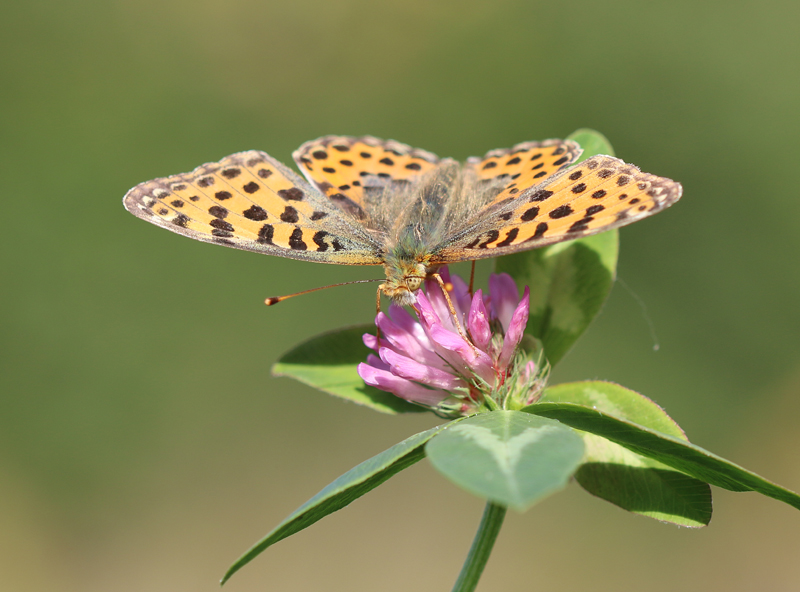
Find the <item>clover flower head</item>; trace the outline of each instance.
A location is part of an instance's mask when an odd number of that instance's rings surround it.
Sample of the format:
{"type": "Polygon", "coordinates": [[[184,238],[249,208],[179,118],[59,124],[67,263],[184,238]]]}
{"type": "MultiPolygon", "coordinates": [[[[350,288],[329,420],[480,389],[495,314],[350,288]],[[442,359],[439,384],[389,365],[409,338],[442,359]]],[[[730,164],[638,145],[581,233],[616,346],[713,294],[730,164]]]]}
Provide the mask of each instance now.
{"type": "Polygon", "coordinates": [[[445,293],[434,278],[427,279],[424,288],[417,293],[417,301],[413,308],[417,318],[399,305],[391,304],[387,315],[380,311],[376,319],[379,337],[369,334],[363,336],[364,343],[378,354],[371,354],[357,369],[365,383],[448,416],[468,415],[485,408],[518,408],[535,401],[544,389],[548,368],[541,358],[534,360],[521,346],[529,312],[529,288],[525,288],[521,299],[514,279],[506,274],[493,274],[489,280],[489,293],[478,290],[472,295],[463,280],[442,267],[439,271],[456,315],[451,313],[445,293]]]}

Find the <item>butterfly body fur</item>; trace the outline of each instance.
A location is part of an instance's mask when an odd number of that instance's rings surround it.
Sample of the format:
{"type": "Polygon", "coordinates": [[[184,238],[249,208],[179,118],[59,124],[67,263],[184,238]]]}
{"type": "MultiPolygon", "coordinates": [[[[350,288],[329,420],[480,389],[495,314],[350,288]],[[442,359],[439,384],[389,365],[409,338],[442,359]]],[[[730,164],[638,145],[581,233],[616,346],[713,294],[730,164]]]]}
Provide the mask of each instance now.
{"type": "Polygon", "coordinates": [[[265,153],[257,151],[237,153],[188,173],[149,181],[130,189],[122,202],[137,217],[191,238],[241,249],[310,261],[354,265],[384,265],[386,279],[379,289],[399,304],[413,304],[422,281],[439,267],[453,262],[493,257],[593,234],[634,222],[666,208],[681,197],[681,184],[649,174],[610,156],[595,156],[571,167],[582,151],[570,139],[520,143],[512,148],[489,151],[483,158],[472,157],[463,164],[391,140],[386,141],[371,137],[326,136],[302,145],[293,155],[308,182],[265,153]]]}

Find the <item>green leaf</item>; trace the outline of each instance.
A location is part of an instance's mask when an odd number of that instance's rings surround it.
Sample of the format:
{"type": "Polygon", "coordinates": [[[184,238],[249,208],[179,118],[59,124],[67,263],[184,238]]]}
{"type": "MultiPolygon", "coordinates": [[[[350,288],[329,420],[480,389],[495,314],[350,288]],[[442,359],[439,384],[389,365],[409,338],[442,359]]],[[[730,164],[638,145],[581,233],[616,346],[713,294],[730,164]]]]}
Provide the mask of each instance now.
{"type": "Polygon", "coordinates": [[[613,148],[607,138],[602,134],[594,130],[586,128],[581,128],[569,135],[567,139],[577,142],[584,151],[577,162],[581,162],[586,159],[601,154],[611,156],[615,155],[613,148]]]}
{"type": "MultiPolygon", "coordinates": [[[[604,233],[498,258],[495,264],[495,271],[509,273],[520,286],[531,286],[531,308],[526,332],[542,342],[546,356],[553,366],[557,363],[586,329],[599,311],[611,290],[616,272],[618,252],[618,230],[612,230],[604,233]]],[[[613,149],[603,135],[592,130],[580,129],[568,137],[578,142],[585,150],[578,162],[597,154],[613,155],[613,149]]]]}
{"type": "Polygon", "coordinates": [[[688,441],[684,433],[678,425],[663,409],[650,399],[630,389],[614,383],[603,381],[581,381],[583,382],[566,383],[548,387],[538,403],[555,402],[574,403],[597,409],[606,413],[638,424],[654,430],[688,441]]]}
{"type": "Polygon", "coordinates": [[[311,525],[322,518],[344,507],[384,482],[397,473],[407,468],[424,457],[423,445],[449,424],[445,424],[412,436],[353,468],[338,478],[296,510],[271,532],[259,541],[232,565],[221,580],[222,585],[237,571],[270,546],[287,537],[311,525]]]}
{"type": "Polygon", "coordinates": [[[585,431],[608,439],[636,453],[659,461],[699,480],[733,491],[754,491],[786,503],[800,510],[800,495],[771,482],[725,459],[683,440],[610,415],[599,410],[571,403],[538,403],[527,407],[523,411],[544,417],[555,419],[576,429],[585,431]]]}
{"type": "Polygon", "coordinates": [[[452,423],[426,446],[426,453],[436,469],[459,486],[482,498],[523,511],[544,497],[564,487],[580,463],[584,448],[582,439],[575,431],[555,421],[537,419],[531,422],[531,415],[515,411],[495,411],[476,415],[457,423],[452,423]]]}
{"type": "Polygon", "coordinates": [[[375,325],[363,325],[333,331],[316,336],[285,353],[272,368],[273,375],[290,377],[335,396],[340,397],[385,413],[391,414],[426,411],[423,407],[412,404],[390,393],[385,392],[365,384],[357,372],[357,367],[360,362],[365,362],[370,350],[362,343],[362,334],[375,332],[375,325]]]}
{"type": "MultiPolygon", "coordinates": [[[[589,492],[629,511],[663,521],[689,527],[701,527],[709,524],[712,512],[710,485],[671,468],[656,460],[635,453],[602,437],[582,431],[586,448],[583,463],[575,476],[580,485],[589,492]]],[[[681,429],[656,403],[641,394],[613,383],[598,381],[559,384],[546,390],[539,403],[574,403],[593,408],[679,439],[687,440],[681,429]]]]}

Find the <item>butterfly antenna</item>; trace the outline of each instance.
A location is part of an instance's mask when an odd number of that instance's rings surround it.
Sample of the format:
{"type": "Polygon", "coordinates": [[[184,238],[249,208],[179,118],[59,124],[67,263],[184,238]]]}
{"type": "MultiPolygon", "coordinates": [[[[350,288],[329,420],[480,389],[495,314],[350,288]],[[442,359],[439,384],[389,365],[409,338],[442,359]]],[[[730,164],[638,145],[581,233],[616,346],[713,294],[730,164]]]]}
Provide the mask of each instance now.
{"type": "Polygon", "coordinates": [[[335,284],[314,288],[291,294],[282,296],[265,298],[265,303],[267,306],[271,306],[290,298],[294,297],[329,288],[353,284],[366,283],[384,281],[383,279],[367,279],[365,280],[359,280],[335,284]]]}

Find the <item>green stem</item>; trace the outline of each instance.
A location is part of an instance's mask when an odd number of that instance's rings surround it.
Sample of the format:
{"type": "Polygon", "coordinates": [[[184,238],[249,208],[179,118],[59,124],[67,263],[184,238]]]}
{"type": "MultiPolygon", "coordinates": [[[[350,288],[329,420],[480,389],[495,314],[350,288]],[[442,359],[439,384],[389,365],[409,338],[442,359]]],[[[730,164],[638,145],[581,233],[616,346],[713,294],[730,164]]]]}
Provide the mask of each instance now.
{"type": "Polygon", "coordinates": [[[476,534],[469,552],[452,592],[470,592],[474,591],[489,557],[502,525],[506,512],[506,507],[491,502],[487,502],[480,525],[476,534]]]}

